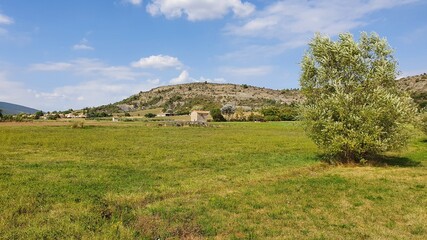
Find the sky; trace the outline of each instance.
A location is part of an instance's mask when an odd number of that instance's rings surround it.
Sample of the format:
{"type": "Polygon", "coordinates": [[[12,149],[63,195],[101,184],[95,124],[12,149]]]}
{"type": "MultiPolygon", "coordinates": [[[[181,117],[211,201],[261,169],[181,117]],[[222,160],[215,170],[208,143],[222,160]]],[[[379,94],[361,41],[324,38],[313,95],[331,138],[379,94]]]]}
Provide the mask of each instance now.
{"type": "Polygon", "coordinates": [[[116,102],[142,91],[146,91],[159,86],[193,82],[203,82],[245,84],[276,89],[298,88],[301,59],[315,33],[325,34],[336,40],[338,33],[351,32],[357,40],[361,32],[375,32],[386,39],[394,50],[402,77],[427,72],[427,0],[178,0],[0,0],[0,101],[24,105],[45,111],[78,109],[116,102]]]}

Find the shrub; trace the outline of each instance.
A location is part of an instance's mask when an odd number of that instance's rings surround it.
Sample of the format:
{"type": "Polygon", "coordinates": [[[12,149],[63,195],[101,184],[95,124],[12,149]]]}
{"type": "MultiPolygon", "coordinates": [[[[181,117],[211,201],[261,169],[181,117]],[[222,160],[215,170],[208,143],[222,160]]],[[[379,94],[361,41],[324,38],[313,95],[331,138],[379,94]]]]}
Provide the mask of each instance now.
{"type": "Polygon", "coordinates": [[[47,116],[47,120],[58,120],[56,119],[60,118],[59,114],[51,114],[47,116]]]}
{"type": "Polygon", "coordinates": [[[397,64],[392,55],[392,51],[385,39],[381,39],[378,35],[362,33],[359,42],[355,42],[351,34],[339,34],[339,41],[333,42],[326,36],[316,35],[309,45],[309,49],[302,61],[302,73],[300,79],[301,91],[305,98],[305,102],[301,108],[301,115],[304,120],[306,130],[313,141],[324,150],[326,154],[339,161],[346,162],[357,162],[367,156],[398,148],[405,145],[409,135],[404,126],[413,119],[416,110],[410,97],[398,89],[395,81],[397,74],[397,64]]]}
{"type": "Polygon", "coordinates": [[[228,120],[230,120],[231,116],[232,115],[234,114],[236,109],[234,105],[228,104],[224,105],[221,109],[221,113],[228,116],[228,120]]]}
{"type": "Polygon", "coordinates": [[[130,117],[131,116],[129,112],[125,112],[124,115],[126,117],[130,117]]]}
{"type": "Polygon", "coordinates": [[[420,123],[421,125],[421,129],[426,135],[427,133],[427,112],[423,112],[425,113],[422,115],[421,114],[421,119],[420,123]]]}
{"type": "Polygon", "coordinates": [[[148,113],[144,115],[146,118],[153,118],[157,116],[156,114],[152,113],[148,113]]]}
{"type": "Polygon", "coordinates": [[[210,110],[210,113],[212,117],[214,122],[222,122],[226,121],[226,120],[221,113],[221,110],[217,108],[210,110]]]}
{"type": "Polygon", "coordinates": [[[35,117],[33,118],[37,119],[41,119],[39,118],[44,115],[42,111],[38,111],[35,113],[35,117]]]}
{"type": "Polygon", "coordinates": [[[264,119],[266,121],[279,121],[281,120],[279,116],[271,115],[269,116],[265,116],[264,119]]]}
{"type": "Polygon", "coordinates": [[[252,113],[248,116],[247,120],[250,121],[255,121],[264,122],[265,120],[264,121],[264,116],[252,113]]]}

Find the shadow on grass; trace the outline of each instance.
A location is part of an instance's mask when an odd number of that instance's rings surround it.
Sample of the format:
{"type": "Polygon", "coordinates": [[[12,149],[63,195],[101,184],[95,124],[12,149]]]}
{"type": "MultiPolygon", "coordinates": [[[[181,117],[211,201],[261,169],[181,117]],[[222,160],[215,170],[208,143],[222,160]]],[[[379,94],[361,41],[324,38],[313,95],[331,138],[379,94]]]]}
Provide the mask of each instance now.
{"type": "Polygon", "coordinates": [[[383,167],[388,166],[407,167],[416,167],[421,165],[421,162],[415,161],[411,159],[405,157],[389,156],[375,156],[375,157],[371,159],[375,159],[368,162],[373,166],[383,167]]]}
{"type": "Polygon", "coordinates": [[[331,160],[331,158],[323,154],[319,154],[315,157],[317,161],[326,163],[332,165],[358,166],[362,166],[383,167],[391,166],[398,167],[416,167],[421,166],[421,162],[417,161],[404,157],[392,156],[376,155],[367,157],[368,160],[364,162],[342,162],[335,160],[331,160]]]}

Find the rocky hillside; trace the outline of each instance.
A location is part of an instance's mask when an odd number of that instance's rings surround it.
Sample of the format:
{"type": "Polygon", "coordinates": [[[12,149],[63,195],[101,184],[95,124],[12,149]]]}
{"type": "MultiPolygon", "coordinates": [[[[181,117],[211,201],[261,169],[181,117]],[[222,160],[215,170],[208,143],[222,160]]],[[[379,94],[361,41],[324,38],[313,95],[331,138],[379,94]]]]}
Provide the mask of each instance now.
{"type": "Polygon", "coordinates": [[[207,110],[217,107],[218,108],[226,104],[231,104],[242,107],[247,110],[256,109],[266,105],[287,104],[291,104],[295,102],[299,102],[301,98],[298,90],[276,90],[245,85],[204,83],[192,83],[186,84],[158,87],[146,92],[141,92],[113,105],[118,107],[122,111],[133,111],[142,109],[157,108],[162,108],[166,111],[168,110],[178,114],[187,112],[195,108],[207,110]]]}
{"type": "Polygon", "coordinates": [[[423,73],[423,74],[407,77],[397,80],[400,87],[405,90],[409,92],[414,101],[419,104],[420,107],[427,107],[427,73],[423,73]]]}

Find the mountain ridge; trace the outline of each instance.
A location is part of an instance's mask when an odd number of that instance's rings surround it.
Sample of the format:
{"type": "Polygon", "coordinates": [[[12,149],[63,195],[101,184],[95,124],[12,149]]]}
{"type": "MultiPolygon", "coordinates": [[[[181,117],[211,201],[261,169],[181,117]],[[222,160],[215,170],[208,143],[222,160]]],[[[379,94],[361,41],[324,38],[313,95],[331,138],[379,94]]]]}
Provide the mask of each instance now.
{"type": "Polygon", "coordinates": [[[2,114],[7,115],[11,115],[23,113],[29,114],[33,114],[39,110],[25,106],[12,103],[4,102],[0,102],[0,109],[2,110],[2,114]]]}

